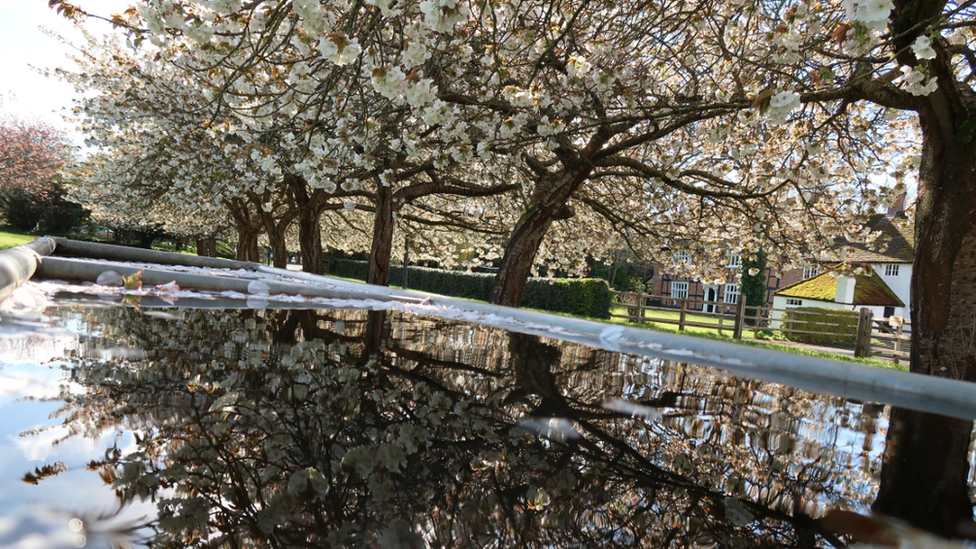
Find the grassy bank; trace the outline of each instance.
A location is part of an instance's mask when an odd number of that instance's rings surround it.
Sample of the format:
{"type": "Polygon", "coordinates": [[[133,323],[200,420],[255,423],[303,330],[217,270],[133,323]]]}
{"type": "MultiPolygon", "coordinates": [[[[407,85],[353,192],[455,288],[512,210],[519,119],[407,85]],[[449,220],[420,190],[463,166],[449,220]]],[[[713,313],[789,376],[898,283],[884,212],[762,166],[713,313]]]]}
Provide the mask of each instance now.
{"type": "MultiPolygon", "coordinates": [[[[680,334],[780,351],[802,355],[885,368],[907,371],[908,367],[904,364],[898,365],[888,361],[869,358],[859,358],[837,353],[833,353],[776,343],[776,340],[767,340],[755,339],[756,331],[747,329],[743,331],[744,339],[738,340],[731,338],[732,328],[730,323],[720,336],[718,329],[713,329],[697,327],[686,327],[684,331],[679,331],[676,324],[650,322],[636,323],[620,318],[602,319],[590,318],[589,320],[612,323],[663,332],[680,334]]],[[[700,317],[696,320],[692,320],[693,315],[687,315],[685,320],[694,321],[706,321],[718,324],[715,318],[700,317]]],[[[668,318],[669,312],[653,311],[656,318],[668,318]]],[[[679,313],[674,313],[674,320],[678,321],[679,313]]],[[[613,312],[611,314],[626,314],[613,312]]]]}
{"type": "Polygon", "coordinates": [[[8,228],[0,228],[0,250],[6,249],[28,243],[34,240],[36,236],[24,233],[8,228]]]}
{"type": "MultiPolygon", "coordinates": [[[[27,243],[44,234],[36,233],[27,233],[8,227],[0,227],[0,250],[6,249],[27,243]]],[[[153,249],[195,255],[196,251],[196,247],[186,246],[178,249],[169,242],[160,241],[153,245],[153,249]]],[[[228,243],[219,239],[217,242],[217,251],[218,257],[230,259],[236,258],[236,254],[234,248],[228,243]]],[[[87,235],[82,238],[84,240],[99,240],[87,235]]],[[[77,235],[67,235],[68,238],[77,238],[77,235]]]]}

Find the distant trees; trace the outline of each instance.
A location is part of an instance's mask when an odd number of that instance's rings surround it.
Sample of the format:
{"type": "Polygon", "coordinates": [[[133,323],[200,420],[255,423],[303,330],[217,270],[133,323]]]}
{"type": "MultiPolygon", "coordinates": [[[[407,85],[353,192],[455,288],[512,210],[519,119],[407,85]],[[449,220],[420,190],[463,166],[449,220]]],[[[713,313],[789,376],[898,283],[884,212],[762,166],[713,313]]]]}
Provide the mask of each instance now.
{"type": "Polygon", "coordinates": [[[29,231],[38,227],[53,232],[64,232],[81,219],[83,212],[78,206],[65,200],[63,180],[61,171],[70,153],[67,141],[63,133],[44,123],[17,119],[10,117],[0,117],[0,214],[4,222],[22,231],[29,231]]]}

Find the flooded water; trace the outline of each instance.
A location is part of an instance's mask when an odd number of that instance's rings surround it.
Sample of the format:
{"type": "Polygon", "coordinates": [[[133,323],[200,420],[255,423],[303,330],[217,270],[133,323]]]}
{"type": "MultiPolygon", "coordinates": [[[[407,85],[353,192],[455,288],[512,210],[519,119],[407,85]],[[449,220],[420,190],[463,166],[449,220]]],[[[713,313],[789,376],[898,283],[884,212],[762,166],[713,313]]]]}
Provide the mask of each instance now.
{"type": "Polygon", "coordinates": [[[10,331],[0,341],[0,547],[103,547],[128,544],[176,547],[830,547],[860,541],[884,545],[937,543],[900,521],[945,535],[972,536],[971,422],[850,400],[732,376],[711,368],[611,352],[529,335],[400,313],[347,310],[164,310],[66,305],[50,312],[54,329],[10,331]]]}

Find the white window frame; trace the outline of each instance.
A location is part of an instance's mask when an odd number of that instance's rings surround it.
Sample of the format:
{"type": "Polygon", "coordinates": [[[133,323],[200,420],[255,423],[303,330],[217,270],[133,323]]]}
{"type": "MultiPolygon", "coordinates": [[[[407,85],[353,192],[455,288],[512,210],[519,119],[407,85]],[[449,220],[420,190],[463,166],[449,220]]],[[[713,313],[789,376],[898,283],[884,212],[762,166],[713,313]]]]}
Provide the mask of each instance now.
{"type": "Polygon", "coordinates": [[[672,298],[679,299],[684,299],[689,297],[690,283],[687,281],[672,281],[670,285],[670,293],[672,298]]]}
{"type": "Polygon", "coordinates": [[[677,264],[691,264],[691,257],[689,252],[685,251],[679,251],[674,254],[674,259],[677,264]]]}
{"type": "Polygon", "coordinates": [[[726,303],[733,304],[738,303],[739,298],[740,294],[740,287],[739,283],[729,282],[724,284],[723,293],[723,301],[726,303]]]}
{"type": "Polygon", "coordinates": [[[899,264],[889,264],[891,263],[885,265],[885,276],[899,276],[899,264]]]}
{"type": "Polygon", "coordinates": [[[730,253],[728,256],[727,268],[740,268],[742,264],[742,258],[740,254],[730,253]]]}
{"type": "Polygon", "coordinates": [[[803,274],[802,278],[807,279],[816,276],[820,274],[820,266],[815,264],[807,265],[803,267],[803,274]]]}
{"type": "Polygon", "coordinates": [[[789,306],[802,306],[802,299],[792,298],[786,298],[786,305],[789,306]]]}

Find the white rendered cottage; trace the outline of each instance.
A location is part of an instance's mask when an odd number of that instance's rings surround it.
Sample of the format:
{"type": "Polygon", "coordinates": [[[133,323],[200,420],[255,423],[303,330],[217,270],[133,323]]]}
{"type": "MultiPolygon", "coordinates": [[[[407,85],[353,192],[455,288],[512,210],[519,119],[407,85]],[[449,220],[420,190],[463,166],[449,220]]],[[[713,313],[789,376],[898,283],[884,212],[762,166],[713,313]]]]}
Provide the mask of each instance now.
{"type": "Polygon", "coordinates": [[[876,272],[864,275],[852,276],[837,276],[833,273],[825,273],[787,286],[775,292],[771,316],[773,329],[780,328],[777,320],[781,318],[785,309],[813,307],[817,308],[859,310],[863,307],[870,309],[876,318],[891,316],[890,311],[907,310],[906,305],[876,272]]]}

